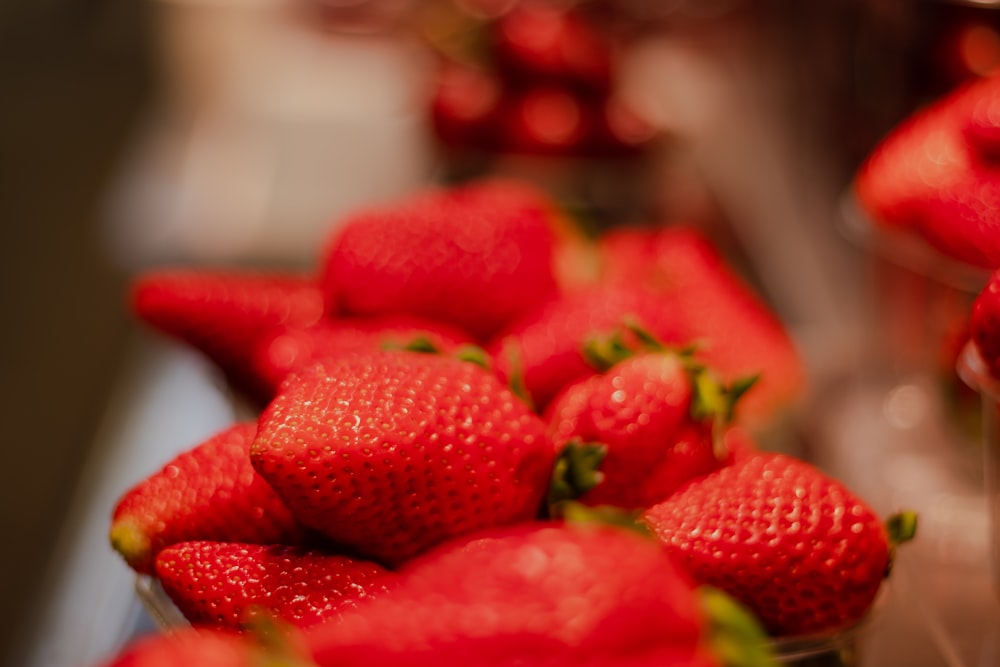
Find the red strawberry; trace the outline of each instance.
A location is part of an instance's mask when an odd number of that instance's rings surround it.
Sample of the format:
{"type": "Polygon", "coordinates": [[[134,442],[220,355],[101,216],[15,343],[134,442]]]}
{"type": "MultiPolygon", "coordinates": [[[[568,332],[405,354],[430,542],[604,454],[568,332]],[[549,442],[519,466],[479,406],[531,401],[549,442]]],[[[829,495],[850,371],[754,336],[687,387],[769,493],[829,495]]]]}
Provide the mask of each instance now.
{"type": "Polygon", "coordinates": [[[500,130],[501,147],[504,152],[549,155],[581,154],[585,149],[585,143],[595,130],[593,116],[586,101],[574,96],[570,90],[554,85],[536,85],[524,91],[510,96],[504,101],[501,113],[502,122],[500,130]]]}
{"type": "Polygon", "coordinates": [[[524,385],[538,409],[542,410],[554,396],[568,384],[597,373],[583,355],[584,344],[593,336],[610,334],[619,329],[627,318],[634,318],[664,343],[680,343],[686,340],[669,300],[640,286],[604,283],[569,291],[553,298],[500,333],[487,347],[501,376],[509,379],[521,372],[524,385]]]}
{"type": "Polygon", "coordinates": [[[903,230],[924,241],[951,258],[979,267],[992,268],[1000,265],[1000,248],[995,241],[996,233],[992,204],[1000,200],[997,182],[1000,177],[996,165],[998,125],[995,109],[1000,92],[1000,76],[990,76],[962,85],[930,105],[914,113],[889,134],[864,162],[855,180],[854,190],[862,211],[876,224],[885,228],[903,230]]]}
{"type": "Polygon", "coordinates": [[[441,351],[451,351],[472,341],[468,334],[444,324],[407,316],[386,316],[367,318],[332,318],[311,327],[280,330],[263,339],[253,358],[253,374],[267,382],[273,396],[284,378],[292,371],[309,365],[321,359],[352,353],[374,351],[391,347],[400,348],[419,341],[441,351]]]}
{"type": "Polygon", "coordinates": [[[671,555],[701,583],[722,589],[751,609],[773,635],[799,635],[843,629],[858,622],[870,608],[890,564],[890,538],[876,514],[841,484],[804,462],[782,454],[760,453],[695,480],[644,513],[643,520],[662,541],[671,555]]]}
{"type": "MultiPolygon", "coordinates": [[[[114,657],[103,663],[103,667],[307,667],[314,663],[288,648],[266,647],[252,638],[228,633],[187,628],[175,630],[168,634],[153,634],[135,640],[114,657]]],[[[278,642],[286,642],[285,638],[279,638],[278,642]]]]}
{"type": "Polygon", "coordinates": [[[979,355],[985,364],[989,374],[996,378],[1000,378],[1000,272],[994,272],[991,276],[986,285],[973,302],[969,322],[970,336],[978,351],[979,355]]]}
{"type": "Polygon", "coordinates": [[[759,379],[740,401],[736,419],[751,429],[764,426],[799,398],[806,384],[804,363],[786,327],[775,312],[728,263],[712,242],[700,232],[684,225],[659,229],[621,229],[608,234],[602,241],[605,263],[605,279],[643,285],[663,295],[670,302],[682,339],[695,345],[696,358],[712,369],[726,384],[759,374],[759,379]]]}
{"type": "Polygon", "coordinates": [[[539,511],[555,455],[542,421],[491,374],[475,364],[443,356],[401,351],[356,355],[322,362],[290,377],[260,418],[260,430],[252,449],[252,462],[303,522],[335,540],[388,563],[398,563],[447,538],[479,528],[529,519],[539,511]]]}
{"type": "Polygon", "coordinates": [[[707,623],[694,588],[652,539],[605,525],[527,524],[485,532],[449,543],[414,561],[400,572],[401,582],[391,595],[376,600],[331,622],[307,631],[307,640],[320,666],[427,664],[562,666],[579,665],[707,665],[707,623]]]}
{"type": "Polygon", "coordinates": [[[556,81],[576,86],[582,91],[604,92],[610,87],[612,66],[612,48],[609,40],[580,14],[548,2],[520,3],[495,22],[494,56],[506,79],[516,84],[522,81],[556,81]]]}
{"type": "Polygon", "coordinates": [[[494,75],[486,71],[457,63],[445,63],[438,74],[437,84],[431,106],[431,115],[436,136],[444,143],[470,149],[484,149],[491,145],[494,138],[491,134],[500,106],[503,85],[494,75]]]}
{"type": "Polygon", "coordinates": [[[256,432],[256,423],[240,423],[222,431],[190,450],[176,457],[159,471],[142,481],[123,495],[114,510],[110,535],[113,546],[133,569],[142,573],[153,573],[153,558],[162,548],[178,542],[204,539],[261,543],[299,543],[305,538],[305,531],[270,487],[254,470],[250,463],[249,450],[256,432]]]}
{"type": "Polygon", "coordinates": [[[300,627],[311,625],[355,607],[361,601],[388,591],[392,577],[383,567],[372,562],[295,547],[200,541],[176,544],[161,551],[156,560],[156,575],[170,598],[193,625],[240,631],[250,619],[250,615],[262,611],[273,617],[300,627]]]}
{"type": "Polygon", "coordinates": [[[697,366],[685,355],[662,350],[641,352],[616,364],[604,373],[571,385],[553,401],[546,414],[553,440],[559,450],[574,442],[601,446],[604,452],[599,467],[601,481],[578,497],[580,501],[592,505],[610,505],[629,508],[646,508],[665,498],[690,479],[709,473],[723,465],[716,451],[722,444],[722,430],[730,414],[739,390],[730,395],[706,370],[697,366]]]}
{"type": "Polygon", "coordinates": [[[294,275],[209,271],[194,269],[165,269],[145,273],[135,280],[132,290],[132,308],[139,318],[157,330],[196,348],[218,365],[235,387],[263,404],[270,398],[269,386],[250,371],[252,354],[263,337],[280,328],[299,328],[314,325],[323,316],[323,296],[312,279],[294,275]]]}
{"type": "Polygon", "coordinates": [[[458,197],[448,190],[423,192],[379,209],[370,209],[356,214],[343,222],[332,240],[323,262],[322,285],[329,297],[344,313],[362,315],[407,314],[442,321],[484,338],[549,296],[555,289],[552,262],[553,235],[543,214],[534,208],[492,199],[481,203],[474,197],[458,197]]]}

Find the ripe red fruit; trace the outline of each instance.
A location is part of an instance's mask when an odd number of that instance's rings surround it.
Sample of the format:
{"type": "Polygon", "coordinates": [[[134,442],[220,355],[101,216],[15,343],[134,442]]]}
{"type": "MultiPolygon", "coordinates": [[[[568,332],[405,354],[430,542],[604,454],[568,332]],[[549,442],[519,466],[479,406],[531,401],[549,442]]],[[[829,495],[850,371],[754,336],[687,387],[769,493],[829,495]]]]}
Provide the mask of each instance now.
{"type": "Polygon", "coordinates": [[[552,232],[542,211],[495,198],[480,202],[474,195],[458,196],[454,190],[424,191],[403,201],[357,213],[339,225],[323,260],[321,283],[331,303],[344,313],[359,315],[407,314],[440,321],[468,331],[482,340],[554,292],[552,232]]]}
{"type": "Polygon", "coordinates": [[[695,357],[713,370],[725,384],[756,375],[760,377],[739,401],[736,420],[752,430],[767,425],[799,399],[806,384],[805,365],[787,328],[774,310],[726,260],[717,247],[699,231],[687,226],[674,226],[661,229],[619,229],[608,234],[601,240],[605,268],[604,279],[641,285],[659,294],[670,303],[680,339],[695,345],[695,357]]]}
{"type": "Polygon", "coordinates": [[[917,111],[897,126],[873,151],[859,170],[854,183],[854,191],[860,207],[875,226],[890,230],[903,230],[953,259],[986,269],[1000,266],[1000,244],[996,243],[997,229],[993,206],[1000,200],[1000,190],[996,170],[998,125],[995,110],[1000,92],[1000,76],[988,76],[960,86],[932,104],[917,111]]]}
{"type": "Polygon", "coordinates": [[[969,322],[970,336],[989,372],[995,378],[1000,378],[1000,272],[995,272],[991,276],[986,285],[973,302],[969,322]]]}
{"type": "Polygon", "coordinates": [[[337,541],[384,562],[398,563],[443,540],[478,528],[530,519],[539,511],[555,455],[542,421],[491,374],[475,364],[443,356],[399,351],[357,355],[322,362],[290,377],[260,418],[260,430],[251,452],[253,465],[274,487],[301,521],[337,541]]]}
{"type": "Polygon", "coordinates": [[[600,482],[579,496],[579,501],[591,505],[609,505],[628,508],[646,508],[665,498],[685,482],[721,467],[722,430],[731,408],[722,388],[704,370],[693,365],[690,358],[676,352],[641,352],[616,364],[604,373],[571,385],[552,402],[546,415],[553,441],[559,450],[572,442],[603,446],[604,454],[599,465],[600,482]],[[708,384],[716,391],[716,396],[707,397],[708,384]],[[717,406],[708,402],[716,399],[717,406]]]}
{"type": "Polygon", "coordinates": [[[693,481],[644,513],[643,520],[665,545],[671,556],[699,582],[724,590],[753,611],[773,636],[810,634],[843,629],[861,620],[873,603],[890,563],[890,543],[886,528],[870,508],[837,481],[826,476],[810,464],[782,454],[759,453],[693,481]]]}
{"type": "Polygon", "coordinates": [[[684,656],[688,661],[705,651],[706,625],[698,597],[688,577],[678,570],[654,540],[611,526],[533,523],[482,532],[444,545],[407,565],[400,573],[400,584],[393,592],[331,622],[308,630],[306,640],[318,665],[345,667],[352,665],[389,664],[553,665],[652,664],[651,657],[684,656]]]}
{"type": "Polygon", "coordinates": [[[253,614],[265,613],[271,617],[299,627],[306,627],[355,607],[360,601],[380,595],[390,588],[392,575],[380,565],[368,561],[290,546],[199,541],[176,544],[161,551],[156,560],[156,575],[168,595],[189,622],[197,626],[238,631],[244,628],[253,614]]]}
{"type": "Polygon", "coordinates": [[[202,352],[221,369],[232,384],[251,398],[265,404],[270,397],[270,387],[251,371],[251,359],[262,338],[279,329],[308,327],[319,321],[324,313],[323,296],[313,279],[295,275],[214,271],[194,269],[162,269],[139,275],[132,287],[132,309],[139,318],[156,330],[181,341],[202,352]]]}
{"type": "Polygon", "coordinates": [[[114,509],[110,534],[112,545],[133,569],[141,573],[152,574],[156,554],[165,547],[178,542],[205,539],[224,541],[295,544],[304,541],[306,532],[263,478],[256,473],[250,463],[249,452],[256,430],[255,423],[241,423],[232,426],[176,457],[161,469],[126,492],[114,509]]]}
{"type": "Polygon", "coordinates": [[[135,641],[110,660],[104,663],[104,667],[189,667],[193,665],[203,665],[215,667],[251,667],[258,664],[259,656],[250,641],[231,634],[186,629],[167,635],[158,634],[144,637],[135,641]]]}
{"type": "Polygon", "coordinates": [[[634,318],[664,343],[683,343],[686,338],[668,299],[643,287],[620,283],[600,283],[560,294],[514,323],[498,335],[487,347],[500,375],[508,380],[519,374],[537,409],[543,410],[556,394],[568,384],[597,373],[583,355],[584,344],[593,336],[608,335],[620,329],[627,319],[634,318]]]}
{"type": "Polygon", "coordinates": [[[386,316],[367,318],[331,318],[308,328],[291,328],[280,330],[263,339],[253,358],[253,374],[268,384],[273,395],[284,378],[291,372],[322,359],[360,352],[370,352],[392,347],[399,348],[418,342],[446,352],[473,342],[469,335],[448,325],[408,316],[386,316]]]}

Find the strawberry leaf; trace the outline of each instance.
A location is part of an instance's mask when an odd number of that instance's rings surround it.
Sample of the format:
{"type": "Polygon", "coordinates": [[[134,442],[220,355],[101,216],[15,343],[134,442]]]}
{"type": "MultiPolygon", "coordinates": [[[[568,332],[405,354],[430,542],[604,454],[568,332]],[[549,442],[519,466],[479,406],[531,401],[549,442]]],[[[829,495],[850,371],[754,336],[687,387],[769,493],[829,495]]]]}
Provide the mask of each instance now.
{"type": "Polygon", "coordinates": [[[768,643],[768,638],[760,622],[748,609],[727,594],[715,588],[704,586],[699,589],[702,605],[708,618],[709,646],[724,667],[775,667],[777,663],[768,643]]]}
{"type": "Polygon", "coordinates": [[[550,515],[557,516],[562,514],[560,507],[563,503],[576,500],[603,480],[603,473],[597,469],[606,455],[607,447],[599,443],[585,443],[574,439],[565,445],[555,462],[549,490],[548,501],[550,515]]]}
{"type": "Polygon", "coordinates": [[[581,524],[596,524],[613,526],[634,532],[643,536],[652,538],[653,534],[649,528],[639,520],[642,510],[631,511],[608,505],[593,507],[570,501],[565,503],[561,506],[562,516],[567,522],[581,524]]]}

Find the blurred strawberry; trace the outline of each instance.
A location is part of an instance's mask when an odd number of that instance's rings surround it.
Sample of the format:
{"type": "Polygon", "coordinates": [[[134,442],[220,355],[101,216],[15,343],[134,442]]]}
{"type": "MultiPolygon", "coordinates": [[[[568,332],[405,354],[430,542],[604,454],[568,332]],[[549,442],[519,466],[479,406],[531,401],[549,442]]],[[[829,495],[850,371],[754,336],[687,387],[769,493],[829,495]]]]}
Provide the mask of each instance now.
{"type": "Polygon", "coordinates": [[[262,404],[270,400],[270,385],[250,371],[253,352],[264,337],[281,328],[302,328],[316,324],[324,316],[323,296],[313,279],[296,275],[215,271],[196,269],[162,269],[147,272],[137,277],[132,285],[131,304],[134,313],[143,321],[158,331],[181,341],[202,352],[222,370],[234,387],[262,404]]]}
{"type": "Polygon", "coordinates": [[[386,593],[393,579],[391,573],[375,563],[320,551],[288,546],[197,541],[176,544],[162,550],[156,558],[155,570],[164,590],[189,622],[197,626],[238,631],[243,629],[255,614],[264,613],[273,618],[301,627],[312,625],[353,608],[361,601],[386,593]]]}
{"type": "Polygon", "coordinates": [[[118,655],[103,663],[103,667],[309,667],[314,665],[288,637],[272,636],[264,643],[258,638],[242,636],[223,632],[187,628],[174,630],[168,634],[153,634],[135,640],[120,651],[118,655]]]}
{"type": "Polygon", "coordinates": [[[603,93],[609,89],[611,82],[613,48],[611,42],[597,27],[590,24],[583,15],[552,2],[534,1],[520,3],[499,18],[494,25],[493,55],[500,70],[506,79],[515,84],[524,81],[565,83],[584,91],[603,93]]]}
{"type": "MultiPolygon", "coordinates": [[[[528,524],[491,530],[445,544],[408,565],[400,572],[401,584],[391,594],[306,633],[316,662],[322,666],[417,664],[485,666],[658,665],[699,665],[722,664],[712,657],[709,627],[696,590],[652,539],[618,528],[596,524],[528,524]]],[[[771,664],[765,659],[753,661],[756,645],[745,653],[746,665],[771,664]]],[[[749,641],[761,642],[759,634],[749,641]]]]}
{"type": "Polygon", "coordinates": [[[586,152],[588,140],[595,131],[595,116],[585,102],[561,86],[536,84],[524,91],[508,95],[503,104],[501,125],[499,129],[500,149],[504,152],[522,153],[536,155],[578,155],[586,152]]]}
{"type": "Polygon", "coordinates": [[[256,423],[240,423],[232,426],[176,457],[160,470],[142,481],[124,494],[114,509],[110,534],[112,545],[133,569],[141,573],[152,574],[156,553],[177,541],[206,540],[296,544],[304,540],[306,532],[263,478],[256,473],[250,463],[249,452],[256,430],[256,423]]]}
{"type": "Polygon", "coordinates": [[[423,192],[386,206],[357,213],[342,224],[331,241],[323,261],[321,285],[336,309],[348,314],[363,315],[409,314],[448,323],[483,339],[543,300],[556,289],[553,274],[553,237],[545,216],[537,209],[495,200],[479,203],[475,197],[457,197],[450,189],[423,192]]]}
{"type": "Polygon", "coordinates": [[[542,421],[490,373],[473,363],[444,356],[398,351],[354,355],[322,362],[291,376],[261,416],[259,433],[251,451],[254,467],[272,483],[300,520],[334,540],[381,561],[395,565],[448,538],[480,528],[526,520],[538,514],[555,455],[542,421]]]}
{"type": "Polygon", "coordinates": [[[491,73],[479,68],[452,62],[446,62],[441,65],[431,105],[431,117],[436,135],[443,143],[470,149],[488,149],[495,140],[493,131],[496,126],[503,90],[502,83],[491,73]]]}
{"type": "Polygon", "coordinates": [[[991,376],[1000,379],[1000,272],[994,272],[984,288],[977,296],[973,303],[969,321],[970,338],[974,343],[991,376]]]}
{"type": "MultiPolygon", "coordinates": [[[[695,480],[643,514],[643,520],[662,541],[671,555],[700,582],[724,590],[752,610],[773,636],[791,636],[841,630],[858,623],[869,610],[889,569],[893,544],[888,531],[871,509],[841,484],[828,477],[812,465],[782,454],[760,453],[695,480]]],[[[915,524],[909,523],[893,539],[898,541],[910,538],[915,524]]]]}
{"type": "Polygon", "coordinates": [[[996,109],[1000,92],[1000,77],[993,75],[962,85],[925,108],[918,110],[893,130],[871,154],[859,170],[854,183],[854,191],[861,209],[874,224],[885,228],[906,230],[951,258],[976,266],[990,268],[1000,265],[1000,250],[997,246],[993,208],[1000,198],[998,194],[1000,174],[996,164],[998,115],[996,109]]]}
{"type": "Polygon", "coordinates": [[[293,328],[278,331],[263,339],[253,358],[253,373],[266,382],[274,394],[288,373],[323,359],[360,352],[369,352],[390,348],[402,348],[412,344],[420,344],[445,352],[453,351],[463,345],[473,343],[470,336],[450,326],[410,316],[385,316],[365,318],[331,318],[311,327],[301,329],[293,328]]]}

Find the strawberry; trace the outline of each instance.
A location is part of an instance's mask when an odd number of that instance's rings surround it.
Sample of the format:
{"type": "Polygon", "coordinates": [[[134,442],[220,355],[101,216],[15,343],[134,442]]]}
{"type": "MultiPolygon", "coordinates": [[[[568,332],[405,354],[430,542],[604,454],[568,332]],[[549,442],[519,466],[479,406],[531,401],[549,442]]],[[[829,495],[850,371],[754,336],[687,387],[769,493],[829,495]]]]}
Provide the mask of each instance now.
{"type": "Polygon", "coordinates": [[[595,118],[584,102],[562,86],[537,84],[524,91],[509,96],[502,104],[501,115],[500,141],[504,152],[538,155],[554,155],[577,154],[583,152],[586,140],[595,132],[595,118]]]}
{"type": "Polygon", "coordinates": [[[475,364],[450,357],[402,351],[354,355],[323,361],[290,377],[260,418],[260,430],[250,452],[254,467],[274,486],[302,522],[338,542],[383,562],[397,564],[443,540],[482,527],[525,520],[537,514],[555,456],[543,422],[489,372],[475,364]]]}
{"type": "Polygon", "coordinates": [[[159,269],[137,276],[132,286],[132,309],[141,320],[160,332],[196,348],[217,364],[234,386],[258,402],[265,403],[270,399],[270,387],[250,370],[251,356],[263,337],[280,328],[302,328],[316,324],[323,315],[323,295],[311,279],[299,275],[210,271],[196,269],[159,269]]]}
{"type": "Polygon", "coordinates": [[[176,457],[160,470],[133,487],[122,496],[114,509],[110,534],[112,544],[132,568],[141,573],[152,574],[155,555],[165,547],[178,542],[203,539],[264,543],[297,543],[305,540],[306,532],[266,482],[250,465],[249,450],[256,432],[256,423],[235,424],[176,457]]]}
{"type": "Polygon", "coordinates": [[[890,565],[891,545],[887,529],[868,506],[837,481],[826,476],[810,464],[780,453],[759,453],[693,481],[644,513],[642,518],[671,554],[699,582],[724,590],[752,610],[773,636],[810,634],[844,629],[858,622],[870,608],[890,565]]]}
{"type": "Polygon", "coordinates": [[[622,228],[609,233],[601,240],[604,262],[604,280],[642,285],[669,300],[683,340],[694,345],[696,358],[710,368],[727,384],[758,374],[759,378],[740,401],[736,418],[748,428],[757,429],[770,423],[800,396],[806,384],[804,363],[786,327],[773,309],[728,263],[716,246],[705,235],[690,227],[680,225],[659,229],[622,228]]]}
{"type": "Polygon", "coordinates": [[[687,576],[678,570],[654,540],[619,528],[596,524],[531,523],[485,531],[447,543],[402,568],[399,586],[390,594],[306,632],[306,642],[319,666],[430,664],[563,666],[578,665],[704,665],[709,663],[708,624],[698,596],[687,576]]]}
{"type": "Polygon", "coordinates": [[[596,373],[583,354],[585,342],[593,336],[606,335],[618,330],[626,319],[633,317],[664,343],[682,343],[686,340],[668,299],[642,287],[618,283],[600,283],[561,293],[502,331],[487,347],[501,376],[509,380],[519,374],[537,409],[543,410],[552,398],[567,385],[596,373]]]}
{"type": "Polygon", "coordinates": [[[884,229],[904,231],[950,257],[964,263],[989,269],[1000,265],[1000,248],[995,241],[996,233],[992,206],[998,199],[997,138],[995,109],[1000,92],[1000,77],[989,76],[964,84],[912,115],[894,129],[872,152],[858,171],[853,188],[861,210],[878,226],[884,229]]]}
{"type": "Polygon", "coordinates": [[[408,314],[436,320],[455,326],[483,339],[554,292],[552,234],[544,215],[535,208],[492,198],[485,202],[446,189],[425,191],[393,204],[356,213],[338,227],[323,258],[321,283],[333,306],[347,314],[364,315],[408,314]]]}
{"type": "Polygon", "coordinates": [[[1000,272],[993,272],[986,285],[976,297],[973,303],[969,319],[970,338],[974,344],[990,375],[995,378],[1000,378],[1000,272]]]}
{"type": "Polygon", "coordinates": [[[727,390],[704,368],[694,364],[689,356],[661,349],[640,352],[613,365],[606,372],[571,385],[552,402],[546,416],[553,441],[560,450],[577,442],[601,447],[603,454],[599,466],[601,482],[584,491],[578,500],[587,504],[637,508],[646,508],[665,498],[688,480],[708,473],[721,466],[722,430],[743,387],[727,390]]]}
{"type": "Polygon", "coordinates": [[[610,88],[612,69],[612,47],[609,39],[579,12],[568,10],[551,2],[527,2],[518,4],[499,18],[494,25],[493,55],[505,79],[515,85],[524,81],[560,82],[574,86],[582,93],[603,94],[610,88]]]}
{"type": "Polygon", "coordinates": [[[491,72],[458,63],[446,62],[440,67],[431,106],[431,116],[436,137],[446,144],[472,149],[489,147],[493,140],[492,131],[496,123],[503,91],[502,84],[491,72]]]}
{"type": "Polygon", "coordinates": [[[290,642],[284,637],[269,638],[270,644],[253,638],[224,632],[186,628],[174,630],[168,634],[158,634],[148,635],[135,640],[124,648],[115,656],[103,663],[103,667],[309,667],[314,664],[298,650],[285,646],[290,642]],[[278,648],[272,644],[282,644],[278,648]]]}
{"type": "Polygon", "coordinates": [[[252,613],[263,611],[276,618],[299,627],[306,627],[354,607],[362,600],[383,594],[389,587],[392,577],[383,567],[372,562],[291,546],[196,541],[177,544],[163,549],[156,558],[155,572],[166,593],[192,625],[238,631],[244,627],[252,613]]]}
{"type": "Polygon", "coordinates": [[[253,355],[253,374],[269,385],[272,396],[276,392],[281,381],[291,372],[321,359],[364,351],[373,351],[390,347],[400,348],[418,342],[442,351],[450,351],[473,342],[468,334],[444,324],[407,316],[386,316],[367,318],[331,318],[307,328],[289,328],[276,331],[271,335],[262,339],[259,347],[253,355]]]}

